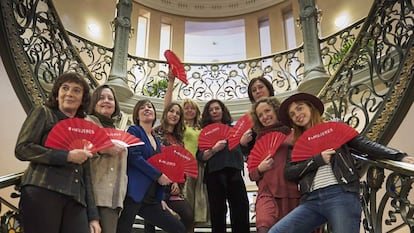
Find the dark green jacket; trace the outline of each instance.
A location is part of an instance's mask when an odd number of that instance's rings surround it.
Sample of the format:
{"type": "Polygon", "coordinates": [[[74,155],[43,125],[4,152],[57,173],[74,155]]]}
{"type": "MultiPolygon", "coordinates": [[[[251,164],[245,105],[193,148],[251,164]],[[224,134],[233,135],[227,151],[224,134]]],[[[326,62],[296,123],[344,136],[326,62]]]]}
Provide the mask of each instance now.
{"type": "Polygon", "coordinates": [[[29,114],[24,123],[19,134],[15,150],[15,155],[19,160],[31,162],[22,177],[21,186],[32,185],[40,187],[70,196],[87,208],[89,221],[94,220],[98,220],[99,218],[93,195],[91,179],[90,160],[88,160],[81,165],[67,162],[68,151],[48,148],[44,146],[46,140],[49,132],[58,121],[67,118],[62,112],[42,106],[34,108],[29,114]]]}

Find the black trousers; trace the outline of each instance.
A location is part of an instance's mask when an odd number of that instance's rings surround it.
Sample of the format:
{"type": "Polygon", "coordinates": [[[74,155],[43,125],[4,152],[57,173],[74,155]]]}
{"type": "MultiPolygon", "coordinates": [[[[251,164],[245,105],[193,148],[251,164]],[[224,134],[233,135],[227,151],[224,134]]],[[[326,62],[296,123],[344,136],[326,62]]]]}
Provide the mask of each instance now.
{"type": "Polygon", "coordinates": [[[232,168],[225,168],[216,172],[208,173],[206,181],[210,210],[212,233],[226,233],[226,219],[227,207],[226,200],[229,205],[231,224],[232,232],[241,233],[250,233],[249,214],[249,206],[246,188],[240,170],[232,168]]]}
{"type": "MultiPolygon", "coordinates": [[[[167,200],[166,202],[169,207],[179,215],[180,219],[180,221],[184,224],[187,233],[192,232],[194,232],[194,213],[193,209],[188,201],[184,199],[185,200],[167,200]]],[[[148,221],[144,221],[145,233],[155,233],[155,227],[147,222],[148,221]]]]}
{"type": "Polygon", "coordinates": [[[35,186],[25,186],[21,189],[20,206],[20,212],[23,229],[25,233],[90,233],[90,229],[87,214],[86,208],[69,196],[35,186]]]}
{"type": "Polygon", "coordinates": [[[151,204],[140,203],[136,202],[131,198],[127,196],[124,201],[124,206],[119,219],[118,218],[117,233],[131,233],[135,220],[135,216],[138,215],[143,218],[147,222],[162,229],[163,230],[170,233],[185,233],[185,226],[174,216],[167,211],[162,209],[161,203],[151,204]]]}

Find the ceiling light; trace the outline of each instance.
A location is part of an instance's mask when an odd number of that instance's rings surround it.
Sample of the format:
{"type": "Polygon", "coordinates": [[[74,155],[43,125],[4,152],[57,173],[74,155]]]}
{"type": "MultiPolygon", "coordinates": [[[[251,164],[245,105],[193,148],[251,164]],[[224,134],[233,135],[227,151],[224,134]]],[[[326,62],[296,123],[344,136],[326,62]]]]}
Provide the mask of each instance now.
{"type": "Polygon", "coordinates": [[[336,27],[339,29],[343,29],[349,25],[350,18],[348,14],[343,14],[339,16],[338,16],[335,20],[334,22],[336,27]]]}
{"type": "Polygon", "coordinates": [[[87,29],[88,27],[88,31],[91,36],[96,37],[100,37],[101,31],[100,27],[99,25],[94,23],[89,23],[87,29]]]}

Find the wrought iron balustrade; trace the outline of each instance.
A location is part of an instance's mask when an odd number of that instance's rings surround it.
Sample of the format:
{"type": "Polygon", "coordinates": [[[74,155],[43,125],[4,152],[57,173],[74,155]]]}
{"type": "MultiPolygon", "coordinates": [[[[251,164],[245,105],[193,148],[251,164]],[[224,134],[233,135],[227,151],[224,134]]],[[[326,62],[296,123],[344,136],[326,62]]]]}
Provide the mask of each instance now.
{"type": "MultiPolygon", "coordinates": [[[[263,75],[271,81],[277,94],[283,93],[295,90],[302,80],[304,75],[303,53],[302,46],[294,49],[263,57],[234,62],[212,63],[201,64],[193,63],[184,63],[189,83],[188,85],[180,82],[174,86],[178,90],[177,99],[191,98],[197,100],[208,100],[214,98],[218,98],[224,100],[232,100],[236,99],[247,98],[247,89],[248,83],[251,78],[263,75]]],[[[147,88],[151,89],[159,80],[167,79],[168,66],[165,61],[136,57],[137,56],[128,55],[128,78],[129,86],[135,94],[144,96],[148,94],[143,90],[147,88]]],[[[86,65],[98,82],[103,83],[108,80],[112,53],[113,49],[102,46],[79,36],[71,32],[67,32],[76,48],[86,65]]],[[[354,41],[364,20],[362,19],[339,32],[321,40],[321,52],[329,74],[333,73],[344,55],[341,49],[344,45],[354,41]]],[[[160,92],[155,97],[163,97],[164,92],[160,92]]]]}

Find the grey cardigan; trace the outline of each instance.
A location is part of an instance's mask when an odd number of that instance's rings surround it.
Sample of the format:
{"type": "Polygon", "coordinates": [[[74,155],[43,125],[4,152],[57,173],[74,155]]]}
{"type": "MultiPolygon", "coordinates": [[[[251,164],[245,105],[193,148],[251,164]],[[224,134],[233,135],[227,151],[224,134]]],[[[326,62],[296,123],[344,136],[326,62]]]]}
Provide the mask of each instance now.
{"type": "MultiPolygon", "coordinates": [[[[116,156],[100,153],[95,154],[91,161],[92,170],[91,175],[94,194],[96,205],[100,207],[106,207],[114,209],[121,208],[123,207],[123,201],[126,195],[127,183],[127,176],[126,172],[127,162],[127,148],[116,156]]],[[[102,127],[102,126],[98,118],[92,115],[88,115],[86,119],[91,121],[102,127]]]]}

